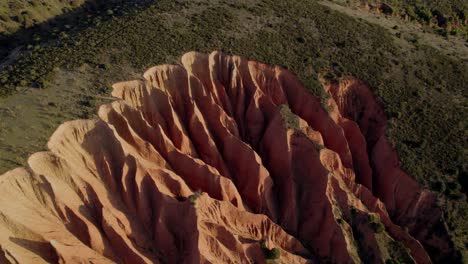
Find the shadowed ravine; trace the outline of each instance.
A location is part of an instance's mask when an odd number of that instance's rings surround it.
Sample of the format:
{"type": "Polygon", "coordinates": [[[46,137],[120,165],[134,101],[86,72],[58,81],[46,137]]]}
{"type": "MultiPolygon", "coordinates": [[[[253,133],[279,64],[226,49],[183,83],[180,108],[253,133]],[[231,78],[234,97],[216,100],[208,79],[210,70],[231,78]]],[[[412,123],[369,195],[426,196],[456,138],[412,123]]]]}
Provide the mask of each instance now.
{"type": "Polygon", "coordinates": [[[116,83],[112,94],[121,100],[99,107],[99,120],[76,120],[62,124],[52,136],[48,144],[49,151],[34,154],[28,159],[29,168],[19,168],[0,176],[0,244],[2,251],[0,262],[23,263],[65,262],[70,263],[266,263],[259,241],[266,240],[266,247],[280,249],[279,263],[383,263],[390,258],[402,262],[428,263],[452,254],[448,236],[439,223],[441,212],[432,193],[424,190],[413,179],[400,169],[398,157],[385,135],[387,123],[383,109],[364,82],[351,78],[323,86],[330,95],[328,111],[303,86],[294,75],[283,69],[216,52],[209,55],[192,52],[184,55],[180,65],[163,65],[149,69],[144,75],[145,80],[116,83]]]}

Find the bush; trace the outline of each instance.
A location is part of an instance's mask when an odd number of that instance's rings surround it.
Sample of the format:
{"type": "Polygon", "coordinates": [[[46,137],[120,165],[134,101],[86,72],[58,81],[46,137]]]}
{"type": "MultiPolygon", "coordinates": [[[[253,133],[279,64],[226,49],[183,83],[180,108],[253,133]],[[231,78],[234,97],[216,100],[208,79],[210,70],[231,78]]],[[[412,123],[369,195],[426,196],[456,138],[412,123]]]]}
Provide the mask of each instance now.
{"type": "Polygon", "coordinates": [[[266,259],[274,260],[279,259],[280,255],[280,250],[276,248],[272,248],[274,249],[269,250],[267,254],[265,256],[266,259]]]}
{"type": "Polygon", "coordinates": [[[375,233],[382,233],[384,230],[385,232],[385,227],[378,216],[371,214],[368,215],[368,220],[371,227],[375,233]]]}
{"type": "Polygon", "coordinates": [[[432,16],[432,12],[429,10],[423,7],[417,7],[416,12],[418,16],[419,20],[421,20],[425,22],[429,22],[431,20],[432,16]]]}
{"type": "Polygon", "coordinates": [[[100,64],[98,66],[100,69],[107,70],[110,68],[110,64],[104,63],[100,64]]]}
{"type": "Polygon", "coordinates": [[[188,197],[188,199],[192,205],[195,205],[196,200],[201,196],[202,192],[200,191],[196,191],[196,192],[188,197]]]}
{"type": "Polygon", "coordinates": [[[6,22],[10,21],[9,20],[9,19],[8,15],[4,14],[0,14],[0,20],[6,22]]]}
{"type": "Polygon", "coordinates": [[[380,222],[373,222],[372,224],[371,222],[371,226],[375,233],[383,233],[381,232],[385,231],[385,226],[380,222]]]}
{"type": "Polygon", "coordinates": [[[265,259],[270,260],[274,260],[279,259],[280,255],[281,254],[279,249],[276,248],[268,249],[266,245],[266,241],[265,240],[261,240],[260,242],[262,251],[264,255],[265,259]]]}

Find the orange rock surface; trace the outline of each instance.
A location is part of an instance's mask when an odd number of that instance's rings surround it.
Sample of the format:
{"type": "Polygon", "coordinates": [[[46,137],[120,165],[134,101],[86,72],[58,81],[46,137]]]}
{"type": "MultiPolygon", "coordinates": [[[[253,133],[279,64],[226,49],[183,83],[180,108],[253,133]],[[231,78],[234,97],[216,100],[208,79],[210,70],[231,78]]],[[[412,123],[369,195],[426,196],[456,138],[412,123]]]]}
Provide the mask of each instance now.
{"type": "Polygon", "coordinates": [[[432,232],[441,216],[434,195],[422,189],[413,179],[400,169],[397,155],[385,136],[386,120],[383,110],[365,83],[355,79],[349,79],[323,87],[330,94],[329,111],[324,110],[319,100],[309,93],[294,75],[283,69],[216,52],[209,55],[192,52],[183,55],[180,65],[163,65],[149,69],[144,75],[144,80],[116,83],[112,94],[120,100],[100,107],[97,120],[76,120],[62,124],[49,140],[48,151],[34,154],[28,160],[29,167],[16,169],[0,176],[0,263],[267,263],[260,241],[264,240],[268,249],[276,248],[280,253],[276,263],[383,263],[389,259],[402,259],[408,262],[432,263],[425,247],[435,247],[443,252],[449,249],[447,234],[432,232]]]}

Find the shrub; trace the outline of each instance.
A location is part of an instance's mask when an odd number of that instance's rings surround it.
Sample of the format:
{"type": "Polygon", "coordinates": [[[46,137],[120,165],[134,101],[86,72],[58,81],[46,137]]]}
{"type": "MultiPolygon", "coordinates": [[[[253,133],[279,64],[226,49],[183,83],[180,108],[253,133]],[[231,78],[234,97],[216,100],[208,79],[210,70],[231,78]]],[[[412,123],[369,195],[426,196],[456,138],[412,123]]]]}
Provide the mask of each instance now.
{"type": "Polygon", "coordinates": [[[375,233],[383,233],[381,232],[385,231],[385,226],[380,222],[373,222],[372,221],[371,226],[375,233]]]}
{"type": "Polygon", "coordinates": [[[192,205],[195,205],[196,200],[201,196],[202,192],[200,191],[196,191],[196,192],[189,196],[188,199],[192,205]]]}
{"type": "Polygon", "coordinates": [[[265,259],[270,260],[274,260],[279,259],[280,255],[281,254],[279,249],[276,248],[268,249],[266,245],[266,241],[265,240],[261,240],[260,242],[262,251],[264,255],[265,259]]]}
{"type": "Polygon", "coordinates": [[[4,14],[0,14],[0,20],[6,22],[10,21],[9,20],[9,19],[8,15],[4,14]]]}
{"type": "Polygon", "coordinates": [[[107,70],[110,68],[110,64],[104,63],[100,64],[98,66],[100,69],[107,70]]]}
{"type": "Polygon", "coordinates": [[[274,260],[279,259],[280,255],[280,250],[278,248],[274,248],[270,250],[269,250],[267,254],[265,256],[266,259],[274,260]]]}
{"type": "Polygon", "coordinates": [[[319,152],[326,147],[323,146],[325,145],[323,145],[320,143],[313,141],[312,142],[316,150],[319,152]]]}
{"type": "Polygon", "coordinates": [[[384,230],[385,232],[385,227],[378,216],[371,214],[368,215],[368,220],[371,227],[374,231],[376,233],[382,233],[384,230]]]}

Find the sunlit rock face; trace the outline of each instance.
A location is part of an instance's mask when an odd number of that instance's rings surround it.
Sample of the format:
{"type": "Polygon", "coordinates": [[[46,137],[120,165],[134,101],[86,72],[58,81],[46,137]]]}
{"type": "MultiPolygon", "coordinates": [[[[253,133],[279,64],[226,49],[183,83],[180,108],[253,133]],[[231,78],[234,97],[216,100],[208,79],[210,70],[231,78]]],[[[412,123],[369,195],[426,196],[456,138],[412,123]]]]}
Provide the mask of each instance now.
{"type": "Polygon", "coordinates": [[[318,99],[305,89],[293,74],[281,68],[215,52],[209,55],[192,52],[182,56],[180,65],[162,65],[149,69],[144,75],[144,80],[118,83],[113,86],[113,94],[118,100],[100,107],[98,120],[76,120],[62,124],[52,136],[48,144],[49,151],[37,153],[28,158],[29,168],[19,168],[0,176],[0,263],[265,263],[274,257],[277,263],[383,263],[390,259],[408,262],[431,263],[426,247],[435,248],[439,254],[448,254],[450,247],[445,232],[434,232],[441,216],[434,195],[424,190],[399,168],[398,157],[385,136],[387,122],[382,108],[364,82],[352,78],[323,86],[330,95],[326,111],[318,99]],[[279,254],[271,257],[274,247],[279,254]]]}

